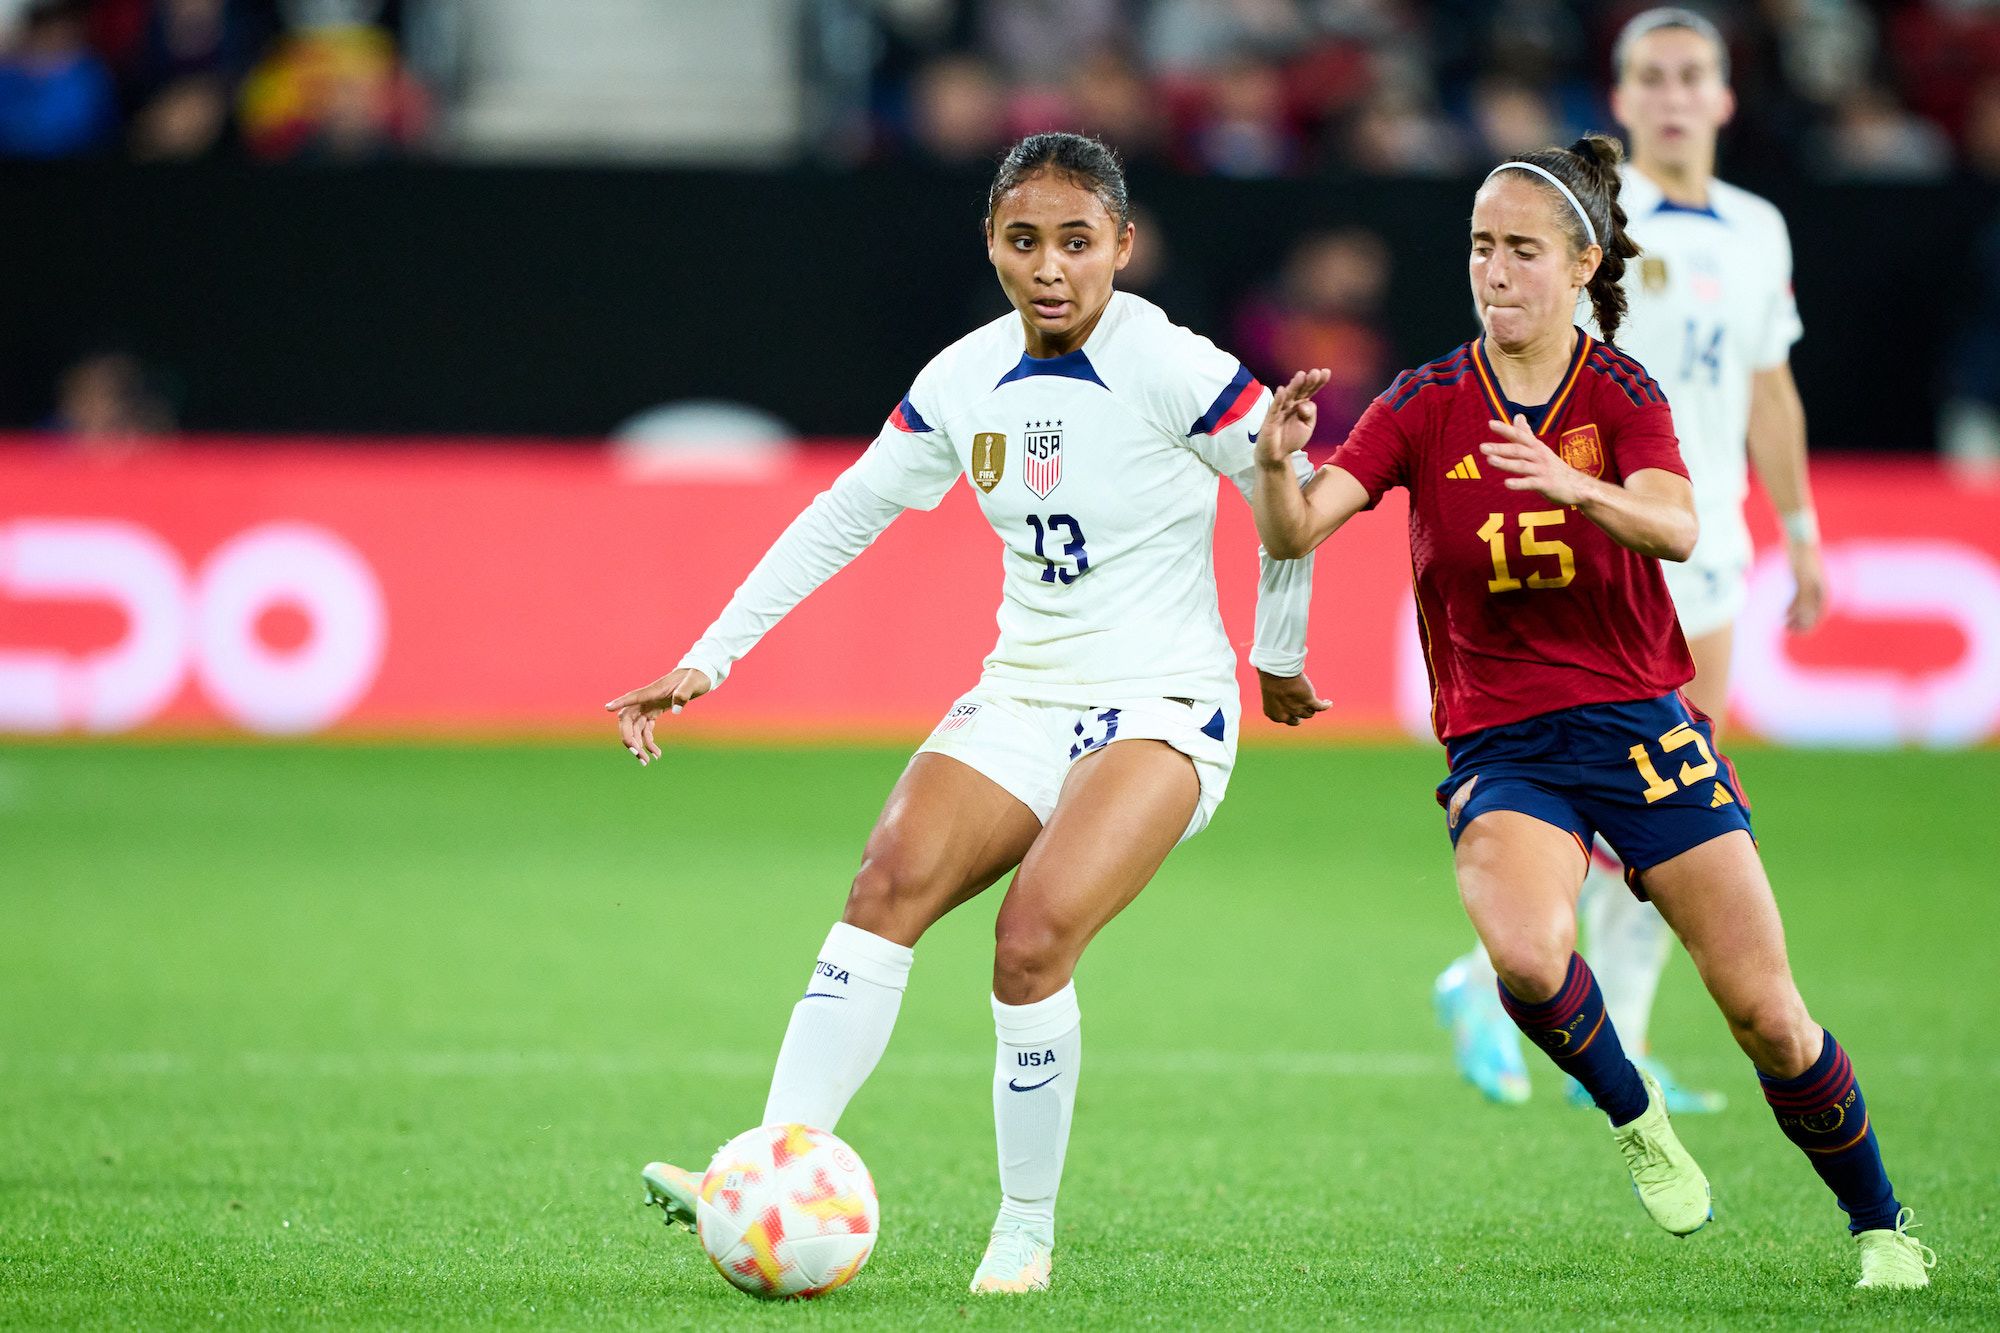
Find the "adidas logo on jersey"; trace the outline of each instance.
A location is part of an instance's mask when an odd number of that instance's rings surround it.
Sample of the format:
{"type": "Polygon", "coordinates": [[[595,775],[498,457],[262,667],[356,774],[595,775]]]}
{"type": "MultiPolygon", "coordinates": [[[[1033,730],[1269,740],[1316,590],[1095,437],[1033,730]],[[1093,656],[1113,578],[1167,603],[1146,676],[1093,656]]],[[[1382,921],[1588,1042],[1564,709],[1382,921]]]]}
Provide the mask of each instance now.
{"type": "Polygon", "coordinates": [[[1718,781],[1714,787],[1711,802],[1712,809],[1735,803],[1734,799],[1724,785],[1718,781]]]}
{"type": "Polygon", "coordinates": [[[1462,460],[1447,472],[1447,479],[1481,479],[1481,474],[1472,454],[1467,454],[1462,460]]]}

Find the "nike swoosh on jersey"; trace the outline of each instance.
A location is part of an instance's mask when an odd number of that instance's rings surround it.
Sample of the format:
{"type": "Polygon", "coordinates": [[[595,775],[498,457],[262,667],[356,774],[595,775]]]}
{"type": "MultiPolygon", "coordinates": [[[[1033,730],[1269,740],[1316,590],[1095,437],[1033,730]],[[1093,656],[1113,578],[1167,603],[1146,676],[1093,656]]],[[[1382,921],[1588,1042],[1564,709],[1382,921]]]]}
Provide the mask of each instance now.
{"type": "Polygon", "coordinates": [[[1248,439],[1251,444],[1255,445],[1261,433],[1261,427],[1259,431],[1249,433],[1248,439]]]}
{"type": "Polygon", "coordinates": [[[1041,1081],[1032,1085],[1022,1086],[1010,1078],[1008,1086],[1012,1090],[1018,1092],[1027,1092],[1045,1086],[1056,1078],[1060,1076],[1060,1071],[1041,1081]]]}
{"type": "Polygon", "coordinates": [[[808,992],[801,998],[827,998],[844,999],[847,997],[841,994],[820,992],[808,992]]]}

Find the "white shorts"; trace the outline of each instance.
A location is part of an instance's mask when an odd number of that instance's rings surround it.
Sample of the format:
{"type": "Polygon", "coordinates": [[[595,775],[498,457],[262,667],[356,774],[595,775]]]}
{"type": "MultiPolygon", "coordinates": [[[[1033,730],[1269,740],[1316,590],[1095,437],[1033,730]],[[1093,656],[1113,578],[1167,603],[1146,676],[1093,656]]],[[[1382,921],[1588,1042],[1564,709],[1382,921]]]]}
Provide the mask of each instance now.
{"type": "Polygon", "coordinates": [[[1747,597],[1748,560],[1731,557],[1706,562],[1698,545],[1694,558],[1686,562],[1662,561],[1662,567],[1684,636],[1691,640],[1719,631],[1733,624],[1744,608],[1747,597]]]}
{"type": "Polygon", "coordinates": [[[943,754],[963,762],[1023,802],[1045,825],[1054,811],[1071,764],[1087,752],[1123,740],[1150,739],[1164,742],[1193,760],[1201,789],[1197,808],[1181,841],[1204,829],[1222,800],[1236,759],[1241,703],[1235,698],[1191,702],[1162,698],[1119,699],[1088,707],[1027,701],[983,685],[959,698],[917,752],[943,754]]]}

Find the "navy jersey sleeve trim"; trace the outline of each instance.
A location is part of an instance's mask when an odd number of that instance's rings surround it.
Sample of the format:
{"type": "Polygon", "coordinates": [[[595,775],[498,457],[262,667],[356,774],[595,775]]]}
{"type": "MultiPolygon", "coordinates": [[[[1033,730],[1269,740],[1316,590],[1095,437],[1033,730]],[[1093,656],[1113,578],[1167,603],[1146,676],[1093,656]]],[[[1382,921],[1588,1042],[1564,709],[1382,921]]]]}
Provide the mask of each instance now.
{"type": "Polygon", "coordinates": [[[1434,385],[1447,386],[1456,383],[1469,369],[1468,353],[1471,345],[1467,343],[1446,357],[1435,360],[1415,369],[1402,372],[1378,398],[1393,411],[1398,411],[1427,387],[1434,385]]]}
{"type": "Polygon", "coordinates": [[[909,397],[905,395],[890,416],[889,423],[897,429],[907,433],[928,433],[933,429],[920,414],[909,397]]]}
{"type": "Polygon", "coordinates": [[[1263,389],[1247,367],[1239,363],[1236,372],[1203,414],[1193,424],[1186,433],[1189,437],[1213,434],[1244,416],[1254,404],[1263,389]]]}
{"type": "Polygon", "coordinates": [[[1634,406],[1666,403],[1665,395],[1637,362],[1601,344],[1592,350],[1590,365],[1617,384],[1634,406]]]}

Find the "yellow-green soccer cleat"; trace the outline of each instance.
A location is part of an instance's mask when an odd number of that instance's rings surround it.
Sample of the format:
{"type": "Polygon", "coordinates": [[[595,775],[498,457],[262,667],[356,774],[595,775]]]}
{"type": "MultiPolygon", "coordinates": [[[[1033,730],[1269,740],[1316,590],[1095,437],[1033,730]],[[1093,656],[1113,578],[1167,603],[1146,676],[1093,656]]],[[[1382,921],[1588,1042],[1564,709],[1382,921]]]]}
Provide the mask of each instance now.
{"type": "Polygon", "coordinates": [[[1893,1228],[1862,1231],[1855,1236],[1861,1259],[1862,1276],[1855,1285],[1864,1288],[1911,1289],[1927,1287],[1930,1281],[1928,1271],[1938,1263],[1936,1253],[1906,1233],[1913,1225],[1911,1209],[1903,1208],[1898,1214],[1893,1228]]]}
{"type": "Polygon", "coordinates": [[[697,1227],[696,1201],[699,1193],[700,1179],[680,1168],[663,1162],[651,1162],[642,1169],[647,1205],[659,1207],[665,1215],[664,1220],[669,1227],[678,1225],[692,1231],[697,1227]]]}
{"type": "Polygon", "coordinates": [[[1611,1131],[1626,1162],[1635,1194],[1654,1221],[1670,1233],[1684,1237],[1700,1229],[1712,1217],[1710,1189],[1706,1178],[1671,1127],[1662,1089],[1652,1076],[1642,1069],[1638,1072],[1648,1094],[1648,1109],[1634,1120],[1611,1131]]]}
{"type": "Polygon", "coordinates": [[[996,1222],[983,1258],[971,1281],[970,1291],[974,1293],[1022,1293],[1046,1290],[1051,1284],[1053,1236],[1017,1219],[1003,1216],[996,1222]]]}

